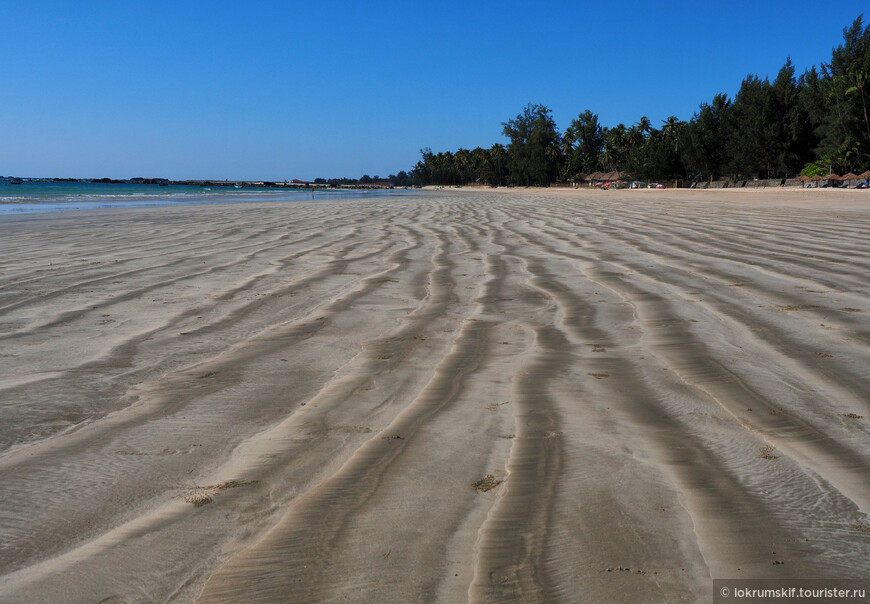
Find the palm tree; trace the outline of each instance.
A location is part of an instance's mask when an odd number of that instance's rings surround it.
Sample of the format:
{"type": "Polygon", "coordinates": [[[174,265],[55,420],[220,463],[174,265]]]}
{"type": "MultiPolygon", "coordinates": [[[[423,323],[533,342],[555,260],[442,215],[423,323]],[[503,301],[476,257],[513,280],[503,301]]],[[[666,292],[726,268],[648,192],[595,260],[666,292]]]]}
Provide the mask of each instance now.
{"type": "Polygon", "coordinates": [[[632,133],[628,130],[624,124],[621,123],[613,128],[607,130],[605,134],[604,150],[603,154],[606,166],[611,169],[619,169],[624,168],[624,163],[627,157],[629,149],[632,144],[632,133]]]}
{"type": "Polygon", "coordinates": [[[651,123],[648,117],[642,116],[639,121],[637,125],[640,131],[645,135],[649,135],[652,130],[651,123]]]}
{"type": "Polygon", "coordinates": [[[681,121],[673,115],[663,121],[663,126],[662,131],[667,139],[671,142],[674,152],[680,152],[682,134],[686,123],[681,121]]]}
{"type": "Polygon", "coordinates": [[[476,181],[483,181],[487,180],[487,176],[489,169],[490,159],[488,151],[478,146],[471,151],[471,168],[474,180],[476,181]]]}
{"type": "Polygon", "coordinates": [[[630,137],[631,147],[636,149],[641,147],[652,129],[650,121],[648,117],[642,116],[637,124],[634,125],[630,130],[630,137]]]}
{"type": "Polygon", "coordinates": [[[469,179],[469,174],[471,166],[471,152],[468,150],[460,147],[455,153],[453,158],[455,169],[459,179],[459,184],[465,184],[469,179]]]}

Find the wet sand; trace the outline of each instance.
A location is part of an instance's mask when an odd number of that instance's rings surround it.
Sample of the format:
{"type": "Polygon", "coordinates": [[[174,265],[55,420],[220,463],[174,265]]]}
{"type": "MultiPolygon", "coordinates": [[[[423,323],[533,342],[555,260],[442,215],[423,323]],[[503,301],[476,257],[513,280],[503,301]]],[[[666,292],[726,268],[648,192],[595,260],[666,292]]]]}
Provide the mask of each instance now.
{"type": "Polygon", "coordinates": [[[0,602],[407,602],[704,601],[712,598],[712,578],[867,578],[870,565],[870,194],[856,191],[426,191],[414,198],[243,204],[84,212],[0,220],[0,602]]]}

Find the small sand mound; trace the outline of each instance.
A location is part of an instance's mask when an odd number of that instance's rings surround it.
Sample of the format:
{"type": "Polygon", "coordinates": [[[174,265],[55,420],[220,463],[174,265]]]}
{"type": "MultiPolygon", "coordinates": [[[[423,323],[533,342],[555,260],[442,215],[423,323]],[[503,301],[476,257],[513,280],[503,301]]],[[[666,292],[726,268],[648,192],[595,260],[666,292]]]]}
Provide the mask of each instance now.
{"type": "Polygon", "coordinates": [[[800,305],[787,305],[777,307],[781,310],[786,311],[798,311],[819,309],[823,307],[816,305],[802,304],[800,305]]]}
{"type": "Polygon", "coordinates": [[[471,484],[473,487],[480,492],[486,492],[493,489],[503,482],[503,481],[495,479],[494,475],[488,474],[481,479],[471,484]]]}
{"type": "Polygon", "coordinates": [[[867,523],[860,520],[857,520],[850,526],[864,535],[870,536],[870,527],[867,523]]]}
{"type": "Polygon", "coordinates": [[[194,487],[192,490],[185,494],[184,498],[185,502],[189,503],[197,507],[200,507],[212,502],[213,500],[207,489],[200,487],[194,487]]]}
{"type": "Polygon", "coordinates": [[[256,484],[258,481],[246,481],[233,480],[223,482],[218,484],[205,486],[195,486],[184,495],[185,502],[190,503],[196,507],[200,507],[213,501],[213,496],[223,490],[241,487],[256,484]]]}
{"type": "Polygon", "coordinates": [[[776,449],[771,445],[765,445],[761,450],[758,456],[760,458],[770,460],[778,459],[779,456],[774,454],[776,449]]]}

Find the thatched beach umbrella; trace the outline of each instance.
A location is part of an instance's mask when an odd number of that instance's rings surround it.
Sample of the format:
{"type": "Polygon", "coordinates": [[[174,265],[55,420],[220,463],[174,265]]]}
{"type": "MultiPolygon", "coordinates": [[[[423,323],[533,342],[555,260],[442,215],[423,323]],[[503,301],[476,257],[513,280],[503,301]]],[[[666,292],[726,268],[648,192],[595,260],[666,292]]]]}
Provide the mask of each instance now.
{"type": "Polygon", "coordinates": [[[802,174],[801,174],[795,179],[799,182],[803,182],[801,183],[807,182],[811,180],[810,178],[802,174]]]}
{"type": "Polygon", "coordinates": [[[860,177],[856,174],[850,172],[842,176],[842,180],[847,183],[854,180],[858,180],[860,177]]]}
{"type": "Polygon", "coordinates": [[[816,182],[824,180],[827,180],[827,178],[817,174],[809,179],[812,182],[816,182]]]}
{"type": "Polygon", "coordinates": [[[859,175],[859,178],[870,178],[870,170],[868,170],[859,175]]]}
{"type": "Polygon", "coordinates": [[[844,179],[843,178],[833,173],[831,173],[825,177],[825,179],[830,180],[840,181],[844,179]]]}

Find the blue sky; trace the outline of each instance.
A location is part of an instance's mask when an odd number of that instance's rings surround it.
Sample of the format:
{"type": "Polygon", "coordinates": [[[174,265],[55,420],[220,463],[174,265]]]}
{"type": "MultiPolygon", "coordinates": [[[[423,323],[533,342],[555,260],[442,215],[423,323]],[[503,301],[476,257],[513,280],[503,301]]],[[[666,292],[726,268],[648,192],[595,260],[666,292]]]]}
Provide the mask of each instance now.
{"type": "Polygon", "coordinates": [[[591,108],[605,125],[633,124],[644,114],[656,125],[670,115],[689,120],[699,105],[721,91],[733,96],[746,74],[774,77],[789,55],[799,72],[828,59],[846,27],[868,6],[848,0],[828,5],[799,1],[703,3],[625,1],[607,8],[600,2],[459,1],[421,2],[246,2],[214,1],[90,2],[4,1],[0,51],[0,174],[21,176],[132,177],[271,179],[385,175],[412,168],[423,146],[438,151],[503,142],[501,123],[517,115],[529,101],[549,106],[561,130],[581,111],[591,108]]]}

